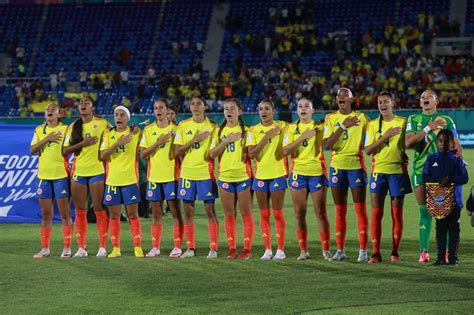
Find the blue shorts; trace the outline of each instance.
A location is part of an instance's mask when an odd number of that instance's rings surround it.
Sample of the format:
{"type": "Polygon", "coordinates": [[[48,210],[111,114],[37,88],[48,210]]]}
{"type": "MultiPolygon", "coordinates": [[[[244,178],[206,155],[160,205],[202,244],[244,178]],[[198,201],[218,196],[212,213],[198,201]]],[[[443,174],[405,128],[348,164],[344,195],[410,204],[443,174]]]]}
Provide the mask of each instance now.
{"type": "Polygon", "coordinates": [[[335,168],[330,167],[329,180],[329,186],[337,188],[354,188],[363,186],[367,185],[367,177],[366,173],[363,169],[351,170],[333,169],[335,168]]]}
{"type": "Polygon", "coordinates": [[[81,176],[73,175],[72,178],[73,181],[79,183],[79,184],[87,186],[96,182],[103,181],[105,181],[105,174],[98,174],[100,175],[90,176],[85,177],[81,176]]]}
{"type": "Polygon", "coordinates": [[[140,190],[138,184],[132,184],[125,186],[117,186],[105,185],[104,198],[103,204],[108,206],[125,204],[126,205],[140,203],[140,190]]]}
{"type": "Polygon", "coordinates": [[[268,192],[272,192],[280,190],[285,190],[287,187],[286,182],[286,178],[284,176],[272,179],[262,180],[255,178],[253,179],[252,190],[257,191],[268,192]]]}
{"type": "Polygon", "coordinates": [[[171,182],[160,183],[148,182],[147,187],[146,200],[152,201],[175,200],[177,199],[177,184],[176,180],[171,182]]]}
{"type": "Polygon", "coordinates": [[[37,179],[38,183],[36,193],[38,199],[55,199],[68,198],[70,195],[69,182],[68,177],[54,180],[49,180],[37,179]]]}
{"type": "Polygon", "coordinates": [[[370,180],[370,192],[382,195],[387,195],[387,192],[390,192],[390,197],[398,197],[403,196],[412,192],[409,176],[406,174],[394,174],[372,173],[370,180]]]}
{"type": "Polygon", "coordinates": [[[225,191],[231,193],[239,193],[246,190],[251,188],[252,184],[252,179],[247,179],[247,180],[236,182],[227,182],[218,180],[218,186],[225,191]]]}
{"type": "Polygon", "coordinates": [[[293,189],[297,190],[304,189],[308,189],[310,193],[316,192],[322,188],[329,186],[326,178],[324,175],[320,176],[308,176],[291,173],[288,180],[288,185],[293,189]]]}
{"type": "Polygon", "coordinates": [[[218,197],[217,186],[215,182],[211,179],[203,180],[193,180],[182,178],[179,181],[179,185],[178,189],[179,191],[178,198],[186,202],[191,202],[197,200],[201,200],[205,201],[212,202],[218,197]]]}

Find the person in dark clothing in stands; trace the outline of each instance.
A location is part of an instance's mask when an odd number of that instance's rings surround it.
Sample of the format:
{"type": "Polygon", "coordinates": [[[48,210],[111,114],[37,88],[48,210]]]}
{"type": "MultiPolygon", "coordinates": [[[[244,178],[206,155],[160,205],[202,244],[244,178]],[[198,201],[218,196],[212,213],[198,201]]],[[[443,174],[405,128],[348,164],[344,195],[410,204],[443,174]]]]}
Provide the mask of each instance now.
{"type": "MultiPolygon", "coordinates": [[[[425,183],[432,182],[436,182],[446,187],[451,185],[458,186],[465,185],[468,181],[468,174],[463,160],[450,151],[451,144],[454,139],[453,133],[447,129],[443,129],[439,131],[437,140],[438,152],[429,156],[424,165],[423,179],[425,183]]],[[[444,265],[447,239],[447,235],[449,235],[448,253],[448,264],[453,265],[458,265],[458,254],[460,227],[459,220],[462,207],[462,196],[459,189],[454,190],[453,210],[449,215],[441,219],[436,218],[437,259],[434,265],[444,265]]]]}

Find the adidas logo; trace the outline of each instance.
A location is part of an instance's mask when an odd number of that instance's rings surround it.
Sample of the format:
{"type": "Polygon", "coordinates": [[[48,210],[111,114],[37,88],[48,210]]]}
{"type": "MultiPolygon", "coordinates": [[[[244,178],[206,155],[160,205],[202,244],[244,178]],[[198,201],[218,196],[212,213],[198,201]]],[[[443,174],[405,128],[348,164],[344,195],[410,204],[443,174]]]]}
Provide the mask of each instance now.
{"type": "Polygon", "coordinates": [[[208,197],[212,197],[213,196],[211,192],[209,192],[205,195],[208,197]]]}
{"type": "Polygon", "coordinates": [[[276,183],[272,186],[275,187],[279,187],[278,183],[276,183]]]}
{"type": "Polygon", "coordinates": [[[67,194],[67,191],[66,190],[62,190],[61,194],[67,194]]]}
{"type": "Polygon", "coordinates": [[[361,181],[359,178],[354,182],[358,183],[362,182],[361,181]]]}
{"type": "Polygon", "coordinates": [[[114,140],[115,138],[115,136],[111,136],[111,139],[114,140]]]}
{"type": "Polygon", "coordinates": [[[171,196],[175,196],[175,193],[173,192],[169,195],[171,196]]]}
{"type": "Polygon", "coordinates": [[[316,186],[318,188],[322,187],[320,186],[322,185],[318,183],[316,186]]]}
{"type": "Polygon", "coordinates": [[[242,187],[246,187],[247,186],[246,183],[243,183],[242,187]]]}
{"type": "Polygon", "coordinates": [[[258,133],[260,134],[264,134],[266,133],[262,130],[258,133]]]}
{"type": "Polygon", "coordinates": [[[192,135],[193,134],[191,130],[190,130],[185,134],[188,135],[192,135]]]}
{"type": "Polygon", "coordinates": [[[154,133],[151,135],[156,136],[156,132],[152,132],[154,133]]]}
{"type": "Polygon", "coordinates": [[[434,167],[438,166],[438,163],[436,162],[431,166],[434,167]]]}
{"type": "Polygon", "coordinates": [[[134,196],[132,196],[131,200],[135,200],[138,199],[134,196]]]}

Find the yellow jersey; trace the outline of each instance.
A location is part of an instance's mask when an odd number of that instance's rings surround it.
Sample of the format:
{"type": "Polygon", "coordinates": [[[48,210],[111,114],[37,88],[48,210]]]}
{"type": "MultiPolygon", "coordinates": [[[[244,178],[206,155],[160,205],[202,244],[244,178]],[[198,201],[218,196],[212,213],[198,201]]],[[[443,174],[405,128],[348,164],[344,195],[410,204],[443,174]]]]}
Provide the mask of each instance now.
{"type": "Polygon", "coordinates": [[[303,141],[294,153],[291,154],[291,158],[290,171],[296,174],[307,176],[317,176],[326,175],[326,167],[325,160],[322,148],[324,123],[312,121],[308,123],[304,123],[299,121],[289,125],[285,133],[283,144],[284,147],[294,142],[306,131],[312,128],[316,128],[316,135],[303,141]]]}
{"type": "MultiPolygon", "coordinates": [[[[248,127],[244,127],[244,131],[240,140],[227,144],[226,149],[219,158],[219,174],[218,176],[219,180],[229,182],[237,182],[246,180],[252,177],[252,173],[250,161],[245,146],[247,135],[248,127]]],[[[224,126],[219,136],[219,126],[216,130],[211,145],[211,150],[218,146],[218,144],[230,134],[233,133],[242,133],[242,130],[240,125],[233,127],[224,126]]]]}
{"type": "MultiPolygon", "coordinates": [[[[111,154],[108,161],[106,161],[106,184],[112,186],[125,186],[138,183],[139,176],[138,173],[138,147],[141,136],[141,132],[134,134],[132,140],[128,143],[117,148],[115,152],[111,154]]],[[[129,126],[126,130],[119,132],[114,129],[104,131],[100,147],[100,151],[104,151],[114,145],[119,140],[121,136],[125,136],[132,132],[129,126]]]]}
{"type": "Polygon", "coordinates": [[[335,143],[331,155],[330,166],[336,169],[350,170],[361,169],[366,169],[362,152],[363,140],[368,125],[369,119],[365,114],[357,111],[354,111],[346,116],[338,111],[333,113],[326,115],[325,119],[323,139],[324,141],[333,135],[347,117],[356,117],[360,120],[358,125],[346,129],[335,143]]]}
{"type": "MultiPolygon", "coordinates": [[[[99,155],[100,139],[104,131],[111,127],[109,123],[105,119],[94,117],[90,122],[83,124],[82,137],[97,137],[98,141],[93,145],[82,148],[79,154],[74,154],[72,170],[72,174],[76,176],[82,176],[86,177],[99,175],[104,173],[104,163],[99,160],[99,155]]],[[[72,138],[72,131],[74,123],[68,127],[65,139],[63,145],[66,147],[71,145],[72,138]]]]}
{"type": "Polygon", "coordinates": [[[148,161],[147,178],[149,182],[162,183],[176,181],[179,176],[179,165],[175,156],[173,139],[176,132],[177,126],[171,123],[164,128],[160,128],[156,123],[154,123],[145,127],[141,141],[140,147],[145,149],[151,147],[158,139],[161,136],[171,132],[173,136],[166,143],[158,147],[154,154],[148,157],[148,161]]]}
{"type": "Polygon", "coordinates": [[[380,119],[374,120],[369,123],[366,135],[365,144],[366,147],[372,144],[380,138],[389,129],[393,127],[398,127],[402,128],[402,132],[399,134],[392,137],[383,144],[376,153],[373,154],[372,163],[372,173],[395,174],[403,174],[407,173],[407,157],[405,153],[405,131],[407,118],[395,115],[393,120],[389,122],[384,121],[380,125],[380,119]]]}
{"type": "Polygon", "coordinates": [[[54,180],[68,177],[69,173],[69,166],[67,158],[62,156],[62,142],[68,126],[60,122],[57,127],[51,128],[46,125],[48,124],[43,124],[35,128],[33,137],[31,141],[31,145],[37,144],[53,132],[60,132],[62,135],[58,143],[52,142],[47,143],[39,152],[37,178],[45,180],[54,180]]]}
{"type": "Polygon", "coordinates": [[[279,134],[274,137],[265,145],[263,149],[255,159],[255,178],[262,180],[272,179],[288,175],[288,170],[287,159],[283,156],[282,149],[282,144],[286,126],[285,121],[274,121],[272,125],[268,126],[265,126],[260,123],[250,129],[247,135],[247,146],[254,146],[258,144],[269,130],[277,126],[280,126],[281,130],[279,134]]]}
{"type": "Polygon", "coordinates": [[[184,153],[180,173],[180,177],[191,180],[201,180],[214,179],[214,160],[210,159],[209,156],[210,147],[217,125],[206,117],[204,121],[199,123],[190,118],[180,122],[177,129],[174,141],[174,145],[184,145],[189,142],[199,133],[206,131],[210,131],[210,136],[206,139],[194,145],[184,153]]]}

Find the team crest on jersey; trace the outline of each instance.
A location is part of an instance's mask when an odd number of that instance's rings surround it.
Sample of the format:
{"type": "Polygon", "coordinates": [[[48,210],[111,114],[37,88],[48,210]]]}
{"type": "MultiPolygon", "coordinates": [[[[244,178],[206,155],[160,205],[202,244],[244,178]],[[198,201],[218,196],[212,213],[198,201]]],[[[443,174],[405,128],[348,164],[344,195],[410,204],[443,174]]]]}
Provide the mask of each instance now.
{"type": "Polygon", "coordinates": [[[187,195],[186,194],[186,190],[185,189],[181,189],[180,191],[180,195],[183,196],[187,195]]]}
{"type": "Polygon", "coordinates": [[[112,196],[109,194],[107,194],[105,198],[107,202],[108,201],[111,201],[112,200],[112,196]]]}
{"type": "Polygon", "coordinates": [[[152,197],[153,196],[153,192],[152,191],[148,191],[148,197],[152,197]]]}
{"type": "Polygon", "coordinates": [[[229,184],[227,183],[223,183],[222,186],[222,188],[227,189],[229,188],[229,184]]]}
{"type": "Polygon", "coordinates": [[[374,189],[376,188],[377,184],[374,182],[371,183],[371,188],[374,189]]]}
{"type": "Polygon", "coordinates": [[[264,187],[264,182],[262,181],[258,181],[257,186],[261,188],[264,187]]]}
{"type": "Polygon", "coordinates": [[[39,188],[37,190],[37,194],[40,195],[41,195],[43,191],[41,190],[43,189],[39,188]]]}
{"type": "Polygon", "coordinates": [[[335,183],[339,182],[338,181],[338,180],[337,176],[333,176],[332,178],[332,182],[335,183]]]}
{"type": "Polygon", "coordinates": [[[293,187],[298,187],[299,185],[297,181],[293,181],[292,184],[293,187]]]}

